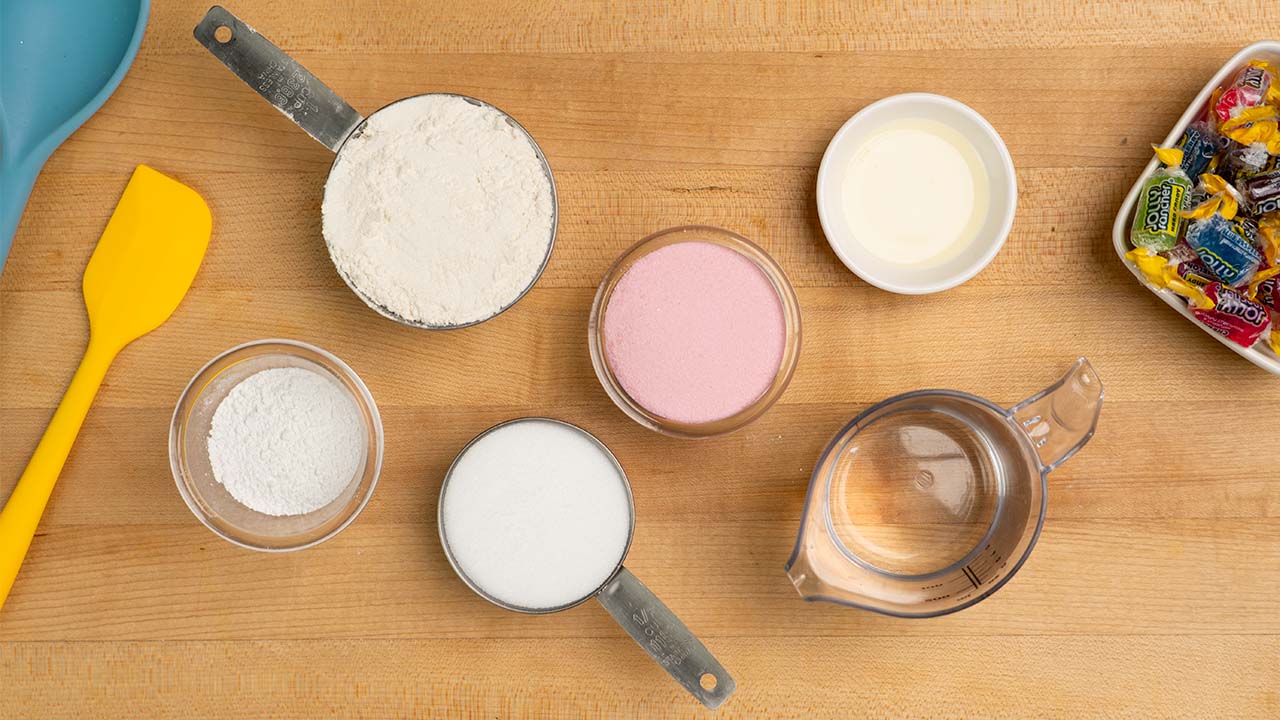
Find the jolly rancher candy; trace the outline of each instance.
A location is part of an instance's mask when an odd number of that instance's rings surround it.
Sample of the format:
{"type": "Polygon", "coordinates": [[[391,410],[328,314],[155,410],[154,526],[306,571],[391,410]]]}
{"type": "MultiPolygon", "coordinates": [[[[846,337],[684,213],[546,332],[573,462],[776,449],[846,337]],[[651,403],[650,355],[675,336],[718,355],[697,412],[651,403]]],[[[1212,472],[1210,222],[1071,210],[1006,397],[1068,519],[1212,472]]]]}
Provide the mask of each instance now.
{"type": "Polygon", "coordinates": [[[1243,110],[1262,105],[1276,79],[1276,68],[1265,61],[1255,60],[1246,65],[1236,76],[1231,85],[1222,92],[1213,107],[1213,112],[1220,122],[1225,122],[1238,115],[1243,110]]]}
{"type": "Polygon", "coordinates": [[[1240,189],[1248,202],[1252,212],[1258,215],[1280,211],[1280,167],[1243,179],[1240,189]]]}
{"type": "Polygon", "coordinates": [[[1280,276],[1272,276],[1255,285],[1257,286],[1251,286],[1255,301],[1269,308],[1274,312],[1280,313],[1280,276]]]}
{"type": "Polygon", "coordinates": [[[1200,181],[1189,198],[1190,209],[1180,212],[1184,219],[1205,219],[1217,213],[1227,220],[1232,220],[1236,217],[1242,197],[1237,189],[1220,176],[1213,173],[1203,173],[1200,177],[1200,181]]]}
{"type": "Polygon", "coordinates": [[[1211,329],[1243,347],[1252,347],[1268,328],[1271,323],[1267,308],[1258,303],[1253,302],[1234,290],[1220,283],[1211,283],[1204,288],[1204,292],[1214,304],[1212,309],[1192,308],[1193,315],[1211,329]]]}
{"type": "Polygon", "coordinates": [[[1126,257],[1153,286],[1159,289],[1167,289],[1186,299],[1191,306],[1203,309],[1213,309],[1213,303],[1203,291],[1200,285],[1208,283],[1197,283],[1181,273],[1181,268],[1191,262],[1199,264],[1198,260],[1174,260],[1161,255],[1148,248],[1135,248],[1127,253],[1126,257]]]}
{"type": "Polygon", "coordinates": [[[1258,227],[1251,221],[1243,218],[1235,221],[1228,221],[1220,215],[1216,214],[1208,218],[1194,221],[1187,231],[1187,241],[1197,254],[1200,260],[1216,278],[1231,287],[1246,285],[1255,274],[1264,256],[1254,244],[1258,227]]]}
{"type": "Polygon", "coordinates": [[[1227,151],[1224,156],[1219,173],[1234,183],[1241,183],[1258,174],[1274,169],[1280,168],[1276,157],[1269,154],[1266,144],[1259,142],[1249,145],[1241,145],[1227,151]]]}
{"type": "Polygon", "coordinates": [[[1212,272],[1200,259],[1179,262],[1176,266],[1175,271],[1179,277],[1188,283],[1197,287],[1202,288],[1213,282],[1217,281],[1212,272]]]}
{"type": "Polygon", "coordinates": [[[1181,168],[1183,152],[1175,149],[1155,148],[1156,154],[1164,166],[1144,182],[1140,192],[1130,236],[1131,244],[1135,247],[1159,251],[1171,249],[1178,242],[1183,220],[1180,214],[1192,189],[1192,181],[1181,168]]]}
{"type": "MultiPolygon", "coordinates": [[[[1230,119],[1222,123],[1218,129],[1221,134],[1241,145],[1263,145],[1271,156],[1280,154],[1280,106],[1269,104],[1264,104],[1242,110],[1230,119]]],[[[1280,88],[1275,92],[1280,97],[1280,88]]]]}
{"type": "Polygon", "coordinates": [[[1183,158],[1180,167],[1189,178],[1194,180],[1209,169],[1211,162],[1225,147],[1227,140],[1218,134],[1210,122],[1201,120],[1192,123],[1184,133],[1177,147],[1183,151],[1183,158]]]}

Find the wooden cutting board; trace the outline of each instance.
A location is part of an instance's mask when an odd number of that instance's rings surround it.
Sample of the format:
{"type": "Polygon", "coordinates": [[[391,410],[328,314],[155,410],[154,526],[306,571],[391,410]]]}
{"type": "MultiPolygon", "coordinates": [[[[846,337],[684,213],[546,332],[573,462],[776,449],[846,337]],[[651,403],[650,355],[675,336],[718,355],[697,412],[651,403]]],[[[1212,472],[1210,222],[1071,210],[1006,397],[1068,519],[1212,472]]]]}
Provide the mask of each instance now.
{"type": "Polygon", "coordinates": [[[629,564],[735,673],[739,688],[719,717],[1272,717],[1280,707],[1280,381],[1240,359],[1139,287],[1113,255],[1108,231],[1123,194],[1201,84],[1243,44],[1280,35],[1275,0],[1226,3],[759,2],[554,2],[550,0],[334,3],[327,0],[244,0],[230,7],[366,112],[405,94],[443,90],[481,97],[514,114],[540,142],[555,169],[561,200],[560,241],[541,284],[513,310],[479,327],[439,335],[382,321],[346,289],[330,264],[320,236],[318,206],[330,155],[233,77],[190,37],[209,0],[156,1],[142,50],[119,91],[51,160],[36,187],[0,282],[0,498],[10,490],[67,382],[88,330],[77,286],[94,244],[134,164],[147,163],[199,189],[215,212],[214,240],[194,288],[171,322],[121,355],[85,427],[0,623],[0,715],[7,717],[707,717],[594,603],[548,618],[511,615],[476,598],[453,575],[439,547],[434,515],[442,474],[459,447],[484,427],[517,415],[546,414],[584,425],[613,447],[633,481],[639,520],[629,564]],[[1020,574],[993,598],[950,617],[914,622],[800,600],[781,570],[793,544],[809,473],[828,437],[869,403],[919,387],[959,388],[1007,405],[1050,383],[1080,354],[1092,359],[1108,393],[1095,440],[1051,478],[1048,517],[1039,545],[1020,574]],[[310,341],[339,354],[364,377],[384,412],[387,464],[373,501],[353,526],[321,547],[281,557],[242,551],[216,538],[193,519],[172,484],[166,448],[169,418],[180,390],[204,361],[233,344],[273,335],[310,341]],[[807,325],[799,369],[784,399],[758,424],[719,440],[680,442],[642,430],[612,406],[592,374],[584,337],[592,290],[616,254],[651,231],[689,221],[725,226],[758,241],[778,259],[797,286],[807,325]],[[971,105],[991,120],[1013,152],[1022,191],[1012,237],[992,266],[961,288],[929,297],[899,297],[873,289],[843,269],[823,240],[813,200],[816,169],[827,140],[849,115],[879,97],[906,91],[939,91],[971,105]]]}

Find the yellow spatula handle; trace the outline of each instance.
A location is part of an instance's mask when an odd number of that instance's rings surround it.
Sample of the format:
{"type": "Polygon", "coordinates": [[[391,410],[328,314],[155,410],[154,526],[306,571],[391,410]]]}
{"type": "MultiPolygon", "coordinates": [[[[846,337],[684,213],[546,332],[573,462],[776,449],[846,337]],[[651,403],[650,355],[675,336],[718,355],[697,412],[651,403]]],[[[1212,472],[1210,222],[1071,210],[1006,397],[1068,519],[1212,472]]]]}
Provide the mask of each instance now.
{"type": "Polygon", "coordinates": [[[85,355],[51,421],[0,515],[0,608],[2,608],[22,564],[54,486],[108,369],[120,348],[106,343],[96,342],[91,339],[85,355]]]}

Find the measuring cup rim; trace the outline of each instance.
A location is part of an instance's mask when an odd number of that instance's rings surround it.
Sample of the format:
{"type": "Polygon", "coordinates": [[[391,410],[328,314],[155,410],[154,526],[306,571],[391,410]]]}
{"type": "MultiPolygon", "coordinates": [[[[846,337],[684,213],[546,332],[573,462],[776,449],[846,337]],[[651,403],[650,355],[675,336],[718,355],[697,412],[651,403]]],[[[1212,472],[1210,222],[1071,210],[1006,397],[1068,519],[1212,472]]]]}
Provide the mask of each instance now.
{"type": "MultiPolygon", "coordinates": [[[[927,395],[950,397],[969,401],[984,407],[1009,422],[1010,411],[985,398],[969,393],[946,389],[922,389],[899,394],[885,399],[865,409],[837,431],[821,453],[811,475],[794,550],[783,568],[789,572],[800,556],[808,523],[809,511],[814,500],[814,486],[821,481],[820,471],[834,450],[846,439],[846,435],[866,418],[892,404],[927,395]]],[[[1033,532],[1026,548],[1006,574],[985,591],[954,607],[922,612],[902,612],[823,595],[807,597],[808,600],[820,600],[900,618],[926,618],[947,615],[969,607],[989,597],[1014,577],[1029,557],[1037,543],[1045,521],[1047,509],[1047,473],[1042,467],[1038,475],[1041,488],[1040,501],[1033,532]]],[[[994,530],[997,513],[980,542],[964,558],[944,569],[918,576],[898,576],[907,579],[921,579],[944,574],[957,565],[969,562],[994,530]]],[[[844,556],[852,559],[858,566],[877,572],[850,552],[837,537],[836,543],[844,556]]],[[[1022,433],[1013,433],[1024,451],[1034,458],[1036,454],[1022,433]]]]}
{"type": "Polygon", "coordinates": [[[634,536],[636,512],[632,489],[623,467],[611,450],[592,433],[577,425],[559,419],[542,416],[525,416],[500,422],[480,432],[467,443],[457,454],[446,471],[441,487],[437,510],[437,528],[446,558],[457,575],[471,590],[492,604],[506,610],[535,615],[548,614],[569,609],[585,603],[598,595],[622,570],[634,536]],[[615,566],[605,579],[595,588],[584,596],[569,603],[545,608],[530,608],[511,604],[495,597],[477,585],[460,567],[453,553],[446,535],[444,517],[444,500],[454,471],[461,458],[481,439],[504,427],[525,422],[547,422],[560,425],[576,431],[592,441],[609,459],[617,471],[627,497],[629,512],[629,524],[626,542],[615,566]]]}
{"type": "Polygon", "coordinates": [[[322,219],[322,236],[332,264],[340,277],[350,290],[370,308],[383,317],[406,326],[424,330],[439,331],[455,330],[471,327],[496,318],[514,306],[529,293],[540,279],[550,261],[558,233],[558,192],[552,168],[544,152],[531,133],[509,113],[497,106],[474,97],[458,93],[442,92],[427,92],[402,97],[385,104],[360,120],[344,138],[336,151],[327,173],[321,199],[322,208],[328,189],[328,180],[335,168],[348,142],[362,131],[373,116],[401,102],[426,97],[440,96],[457,97],[471,104],[497,111],[530,143],[542,166],[551,188],[551,204],[552,210],[550,236],[540,264],[528,283],[511,301],[489,316],[459,324],[431,324],[409,320],[369,297],[351,280],[338,264],[334,256],[332,243],[324,232],[322,219]]]}

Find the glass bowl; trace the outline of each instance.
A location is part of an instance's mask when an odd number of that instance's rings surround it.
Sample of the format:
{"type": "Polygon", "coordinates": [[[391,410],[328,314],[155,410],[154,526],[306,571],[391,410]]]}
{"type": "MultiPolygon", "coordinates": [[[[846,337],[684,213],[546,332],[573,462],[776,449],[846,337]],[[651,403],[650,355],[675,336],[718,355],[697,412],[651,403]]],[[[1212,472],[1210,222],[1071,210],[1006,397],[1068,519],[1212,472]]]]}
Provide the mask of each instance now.
{"type": "Polygon", "coordinates": [[[171,423],[169,445],[171,467],[179,493],[198,520],[228,542],[250,549],[269,552],[283,552],[311,547],[334,536],[352,522],[369,501],[379,477],[383,455],[384,438],[380,415],[366,386],[349,366],[326,350],[301,342],[283,339],[264,339],[236,346],[217,356],[196,373],[179,398],[171,423]],[[207,444],[214,411],[235,385],[259,371],[283,367],[299,367],[318,373],[340,386],[359,410],[368,440],[357,470],[342,493],[326,506],[303,515],[275,516],[260,513],[241,504],[213,477],[207,444]]]}
{"type": "Polygon", "coordinates": [[[798,361],[801,342],[801,320],[798,300],[792,286],[778,263],[762,249],[744,237],[728,230],[709,226],[689,225],[670,228],[648,236],[624,252],[606,273],[594,298],[588,325],[588,339],[591,358],[596,374],[609,397],[624,413],[643,426],[666,435],[687,438],[705,438],[735,431],[759,418],[777,401],[789,383],[798,361]],[[777,293],[782,306],[785,328],[783,355],[773,380],[760,397],[746,408],[728,417],[704,423],[678,422],[652,413],[628,395],[610,368],[604,346],[603,327],[610,299],[619,281],[638,260],[662,247],[685,242],[705,242],[731,249],[752,262],[768,279],[777,293]]]}

